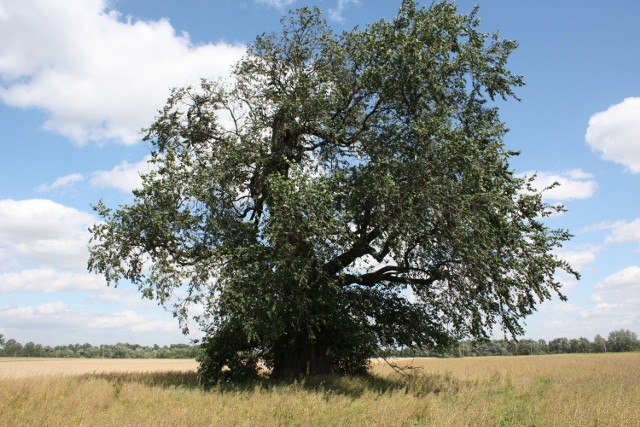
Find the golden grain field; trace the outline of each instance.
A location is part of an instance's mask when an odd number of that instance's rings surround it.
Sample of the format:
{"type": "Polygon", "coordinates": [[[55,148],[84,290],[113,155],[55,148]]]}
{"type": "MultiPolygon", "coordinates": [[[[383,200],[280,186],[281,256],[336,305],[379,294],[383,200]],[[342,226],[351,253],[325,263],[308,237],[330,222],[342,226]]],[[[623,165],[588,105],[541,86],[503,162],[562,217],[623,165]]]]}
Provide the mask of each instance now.
{"type": "Polygon", "coordinates": [[[185,359],[84,359],[62,358],[58,359],[52,358],[0,358],[0,379],[7,378],[24,378],[63,375],[79,375],[99,373],[152,373],[172,371],[193,372],[197,369],[198,364],[195,360],[185,359]]]}
{"type": "Polygon", "coordinates": [[[640,426],[640,353],[622,354],[495,357],[452,359],[409,359],[395,360],[400,365],[414,367],[411,377],[402,377],[381,361],[374,361],[372,369],[376,376],[372,379],[328,377],[290,384],[255,383],[243,386],[229,385],[207,392],[197,386],[194,361],[176,360],[0,359],[0,425],[5,426],[640,426]]]}

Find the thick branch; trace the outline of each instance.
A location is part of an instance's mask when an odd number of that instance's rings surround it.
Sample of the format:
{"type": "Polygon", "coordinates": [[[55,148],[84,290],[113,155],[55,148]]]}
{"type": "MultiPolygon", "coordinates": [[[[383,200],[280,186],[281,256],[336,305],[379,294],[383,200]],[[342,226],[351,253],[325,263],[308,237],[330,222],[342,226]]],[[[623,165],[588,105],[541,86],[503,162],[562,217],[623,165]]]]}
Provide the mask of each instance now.
{"type": "Polygon", "coordinates": [[[377,238],[380,234],[379,230],[375,229],[368,233],[352,247],[352,248],[324,264],[322,268],[327,275],[332,276],[336,274],[344,268],[362,256],[371,253],[370,243],[377,238]]]}
{"type": "Polygon", "coordinates": [[[362,286],[371,287],[382,282],[390,282],[398,284],[411,285],[429,286],[439,279],[437,275],[430,275],[429,277],[423,278],[408,277],[400,274],[409,271],[406,268],[398,266],[385,266],[373,272],[360,275],[345,275],[343,281],[344,285],[353,284],[357,284],[362,286]]]}

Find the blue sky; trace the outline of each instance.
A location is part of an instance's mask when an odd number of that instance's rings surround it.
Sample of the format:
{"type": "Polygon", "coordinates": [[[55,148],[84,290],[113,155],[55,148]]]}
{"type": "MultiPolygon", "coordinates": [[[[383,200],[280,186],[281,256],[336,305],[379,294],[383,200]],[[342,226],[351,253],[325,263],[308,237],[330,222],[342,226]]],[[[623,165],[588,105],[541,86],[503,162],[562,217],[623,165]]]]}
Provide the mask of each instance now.
{"type": "MultiPolygon", "coordinates": [[[[86,273],[88,226],[96,220],[90,205],[102,198],[110,207],[127,202],[150,149],[140,141],[139,129],[149,124],[173,87],[196,83],[200,77],[216,78],[224,75],[258,34],[279,29],[279,17],[288,9],[308,5],[319,5],[337,31],[394,16],[400,1],[346,0],[181,0],[0,0],[0,265],[0,333],[23,342],[32,341],[45,344],[133,342],[143,344],[187,342],[172,316],[125,284],[115,289],[106,287],[103,278],[86,273]]],[[[589,337],[623,328],[640,333],[640,63],[637,47],[640,42],[640,2],[633,0],[542,0],[538,1],[480,0],[481,29],[521,43],[510,63],[510,69],[525,76],[527,86],[517,91],[523,101],[500,104],[503,119],[511,130],[505,141],[509,148],[523,152],[511,165],[519,174],[537,173],[540,187],[557,180],[563,185],[545,196],[550,203],[564,203],[570,211],[549,219],[549,226],[569,228],[576,237],[559,252],[583,273],[579,283],[562,276],[569,302],[547,301],[526,321],[528,338],[589,337]]],[[[476,1],[457,0],[461,11],[469,12],[476,1]]]]}

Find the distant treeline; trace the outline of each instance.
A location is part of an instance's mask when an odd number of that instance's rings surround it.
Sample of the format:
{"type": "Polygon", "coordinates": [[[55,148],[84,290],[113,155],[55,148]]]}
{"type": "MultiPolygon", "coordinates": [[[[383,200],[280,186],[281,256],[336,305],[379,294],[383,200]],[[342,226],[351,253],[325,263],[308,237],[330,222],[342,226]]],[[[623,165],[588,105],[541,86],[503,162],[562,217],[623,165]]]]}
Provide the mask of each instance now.
{"type": "Polygon", "coordinates": [[[147,346],[125,343],[119,343],[112,345],[106,345],[94,346],[88,343],[52,346],[37,344],[30,342],[22,344],[13,339],[3,340],[0,334],[0,357],[20,357],[85,358],[131,359],[136,358],[190,359],[195,358],[199,350],[199,346],[195,346],[184,344],[174,344],[167,346],[147,346]]]}
{"type": "MultiPolygon", "coordinates": [[[[550,341],[526,339],[512,340],[463,340],[446,349],[395,348],[382,349],[380,353],[386,357],[448,357],[530,355],[581,353],[627,352],[640,350],[640,341],[634,332],[622,329],[610,333],[606,339],[597,334],[592,341],[583,337],[577,339],[557,338],[550,341]]],[[[136,344],[122,343],[94,346],[89,343],[53,346],[47,346],[30,342],[22,344],[13,339],[6,340],[0,333],[0,357],[49,357],[72,358],[112,358],[116,359],[149,358],[191,359],[196,357],[200,349],[199,345],[175,344],[167,346],[144,346],[136,344]]]]}
{"type": "Polygon", "coordinates": [[[627,352],[640,350],[640,341],[634,332],[622,329],[610,333],[606,339],[597,334],[592,341],[584,337],[575,339],[557,338],[550,341],[526,339],[512,340],[464,340],[457,342],[454,346],[445,349],[395,348],[382,350],[382,354],[387,357],[451,357],[517,355],[533,355],[579,353],[627,352]]]}

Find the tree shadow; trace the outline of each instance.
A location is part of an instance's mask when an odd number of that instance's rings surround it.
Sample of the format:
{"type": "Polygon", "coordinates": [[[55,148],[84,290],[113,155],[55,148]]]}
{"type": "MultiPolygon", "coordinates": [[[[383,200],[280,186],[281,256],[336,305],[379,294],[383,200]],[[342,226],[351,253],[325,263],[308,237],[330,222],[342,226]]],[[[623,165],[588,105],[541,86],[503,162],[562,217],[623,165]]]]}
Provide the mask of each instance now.
{"type": "Polygon", "coordinates": [[[198,389],[214,393],[253,393],[299,391],[321,394],[328,398],[332,396],[345,396],[356,399],[366,395],[400,394],[418,396],[422,396],[430,394],[456,394],[460,388],[460,381],[449,374],[415,372],[408,375],[398,375],[382,377],[374,375],[352,376],[333,375],[315,376],[289,381],[273,380],[266,378],[240,382],[221,382],[212,387],[205,389],[200,383],[197,372],[167,371],[165,372],[117,372],[84,374],[81,378],[86,379],[101,379],[112,383],[116,389],[120,389],[123,384],[139,384],[152,387],[198,389]]]}
{"type": "Polygon", "coordinates": [[[417,396],[422,396],[430,394],[455,393],[460,389],[459,381],[452,377],[450,373],[440,374],[413,373],[409,375],[386,377],[382,377],[374,375],[360,376],[340,376],[336,375],[306,378],[302,383],[302,387],[306,390],[348,396],[354,398],[359,398],[366,394],[401,394],[417,396]]]}
{"type": "Polygon", "coordinates": [[[187,388],[191,389],[200,388],[200,385],[197,373],[189,371],[162,371],[160,372],[98,372],[82,375],[81,378],[86,379],[100,379],[105,380],[116,385],[121,385],[126,383],[139,384],[151,387],[174,388],[187,388]]]}
{"type": "Polygon", "coordinates": [[[328,398],[332,396],[345,396],[355,399],[360,398],[365,395],[397,394],[419,396],[444,393],[451,394],[457,393],[460,388],[460,381],[449,373],[437,374],[414,373],[404,376],[399,375],[383,377],[371,374],[360,376],[328,375],[308,377],[289,381],[264,379],[241,382],[222,382],[208,389],[212,392],[231,393],[244,392],[248,393],[290,391],[296,392],[300,391],[321,394],[328,398]]]}

